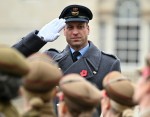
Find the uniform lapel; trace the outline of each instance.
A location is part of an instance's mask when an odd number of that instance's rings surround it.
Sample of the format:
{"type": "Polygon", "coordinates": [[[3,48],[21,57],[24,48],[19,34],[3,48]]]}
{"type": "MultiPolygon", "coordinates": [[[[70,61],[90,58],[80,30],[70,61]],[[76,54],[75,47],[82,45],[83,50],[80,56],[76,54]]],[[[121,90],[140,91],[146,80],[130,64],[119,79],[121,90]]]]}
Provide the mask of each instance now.
{"type": "Polygon", "coordinates": [[[101,57],[101,52],[93,43],[89,41],[90,46],[88,51],[87,51],[83,57],[85,57],[90,65],[92,66],[95,71],[98,71],[100,65],[101,57]]]}
{"type": "Polygon", "coordinates": [[[93,42],[89,42],[90,44],[90,46],[88,50],[83,57],[82,57],[77,61],[73,63],[73,62],[70,51],[69,47],[68,45],[64,51],[63,50],[63,55],[59,61],[58,63],[65,75],[66,74],[73,73],[77,73],[86,78],[87,79],[91,78],[95,75],[97,74],[99,68],[101,57],[101,52],[91,43],[93,42]]]}

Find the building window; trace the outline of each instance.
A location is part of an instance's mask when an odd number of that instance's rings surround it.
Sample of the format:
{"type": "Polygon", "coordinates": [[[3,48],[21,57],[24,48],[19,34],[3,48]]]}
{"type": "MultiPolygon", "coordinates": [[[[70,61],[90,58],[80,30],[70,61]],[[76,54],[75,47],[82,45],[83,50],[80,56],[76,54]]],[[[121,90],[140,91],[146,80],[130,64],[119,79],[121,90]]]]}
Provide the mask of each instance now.
{"type": "Polygon", "coordinates": [[[116,55],[120,58],[121,62],[122,63],[126,65],[131,64],[135,64],[136,66],[139,62],[139,55],[140,49],[139,42],[140,44],[139,33],[140,29],[139,22],[139,5],[137,0],[120,0],[118,3],[118,8],[116,14],[116,34],[116,44],[115,48],[116,52],[116,55]]]}
{"type": "Polygon", "coordinates": [[[116,44],[116,50],[117,54],[121,61],[121,62],[126,63],[136,63],[136,65],[139,61],[138,57],[139,53],[139,28],[138,24],[137,26],[131,26],[125,25],[127,26],[123,26],[117,25],[119,26],[116,26],[117,33],[116,44]]]}

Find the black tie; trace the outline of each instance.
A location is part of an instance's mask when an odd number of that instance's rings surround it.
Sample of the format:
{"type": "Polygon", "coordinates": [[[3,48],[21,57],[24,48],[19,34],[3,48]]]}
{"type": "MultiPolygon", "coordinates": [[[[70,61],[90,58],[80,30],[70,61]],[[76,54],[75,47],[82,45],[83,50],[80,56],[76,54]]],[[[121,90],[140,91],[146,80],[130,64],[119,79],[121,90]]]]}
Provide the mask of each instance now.
{"type": "Polygon", "coordinates": [[[78,51],[75,51],[73,54],[73,62],[77,61],[78,59],[76,58],[82,54],[78,51]]]}

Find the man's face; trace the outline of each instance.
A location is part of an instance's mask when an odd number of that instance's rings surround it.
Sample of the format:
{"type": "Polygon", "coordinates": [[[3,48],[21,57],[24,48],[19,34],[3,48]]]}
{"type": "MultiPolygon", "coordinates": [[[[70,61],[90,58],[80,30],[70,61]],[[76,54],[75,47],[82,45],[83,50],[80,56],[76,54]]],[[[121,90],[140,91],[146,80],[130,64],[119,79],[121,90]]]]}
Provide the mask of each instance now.
{"type": "Polygon", "coordinates": [[[66,36],[66,40],[71,47],[76,50],[82,49],[84,47],[88,44],[88,39],[87,39],[89,32],[89,27],[87,23],[85,22],[67,22],[65,27],[64,30],[64,35],[66,36]]]}

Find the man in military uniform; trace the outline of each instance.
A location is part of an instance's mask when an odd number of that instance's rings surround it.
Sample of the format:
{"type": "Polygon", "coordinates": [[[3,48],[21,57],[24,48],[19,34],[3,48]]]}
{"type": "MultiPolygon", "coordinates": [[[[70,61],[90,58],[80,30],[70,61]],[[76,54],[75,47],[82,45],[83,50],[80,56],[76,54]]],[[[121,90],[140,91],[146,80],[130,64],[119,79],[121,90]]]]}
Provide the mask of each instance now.
{"type": "Polygon", "coordinates": [[[21,84],[21,77],[26,76],[29,71],[29,67],[28,63],[23,55],[17,51],[18,50],[6,46],[0,45],[0,117],[18,117],[20,116],[17,110],[10,101],[18,96],[18,91],[21,84]]]}
{"type": "Polygon", "coordinates": [[[32,32],[25,37],[18,43],[12,46],[16,48],[25,55],[28,56],[33,53],[39,51],[47,42],[51,42],[55,40],[59,35],[60,29],[61,31],[64,27],[64,34],[66,38],[66,40],[68,44],[64,50],[60,52],[59,51],[54,49],[50,49],[46,51],[45,52],[55,60],[65,75],[71,73],[75,73],[79,74],[85,78],[87,80],[94,84],[100,89],[102,89],[102,81],[106,74],[110,72],[111,71],[121,71],[120,66],[120,62],[118,58],[116,56],[107,54],[101,51],[90,41],[88,39],[89,32],[90,28],[88,24],[88,23],[91,19],[92,21],[93,15],[90,9],[84,6],[80,5],[70,5],[66,7],[65,7],[61,13],[58,20],[58,18],[57,18],[52,21],[44,26],[41,30],[32,32]]]}
{"type": "Polygon", "coordinates": [[[46,25],[39,31],[35,31],[31,33],[22,39],[20,42],[13,46],[23,53],[24,55],[28,56],[33,53],[39,51],[47,42],[51,42],[55,40],[59,35],[59,31],[63,28],[64,28],[64,35],[66,36],[66,40],[68,44],[65,49],[61,52],[58,51],[54,49],[50,49],[45,52],[46,53],[54,59],[62,70],[64,74],[73,73],[77,73],[84,77],[89,81],[95,84],[100,89],[102,89],[102,80],[107,73],[111,71],[120,71],[120,63],[119,59],[115,56],[107,54],[99,50],[92,42],[88,40],[89,30],[90,28],[88,24],[89,20],[92,20],[93,16],[91,10],[84,6],[78,5],[70,5],[65,8],[64,8],[59,17],[59,19],[57,18],[52,21],[46,25]],[[75,53],[77,55],[74,55],[74,51],[75,53]]]}

